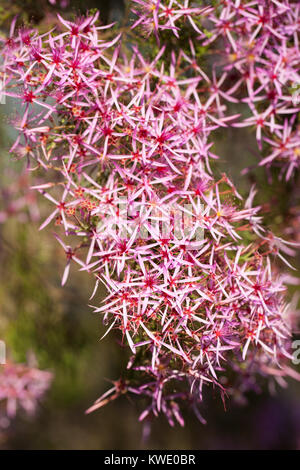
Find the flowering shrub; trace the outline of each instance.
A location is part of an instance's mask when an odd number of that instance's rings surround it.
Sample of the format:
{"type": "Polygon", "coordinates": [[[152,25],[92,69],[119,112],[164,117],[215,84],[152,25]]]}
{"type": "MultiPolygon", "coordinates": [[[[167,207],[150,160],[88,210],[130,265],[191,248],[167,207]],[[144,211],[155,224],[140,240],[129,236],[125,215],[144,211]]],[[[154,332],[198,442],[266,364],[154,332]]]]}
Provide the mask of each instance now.
{"type": "MultiPolygon", "coordinates": [[[[260,377],[268,378],[270,384],[283,383],[283,376],[298,376],[287,364],[290,359],[291,313],[285,299],[286,288],[274,258],[289,264],[283,255],[293,255],[294,251],[289,245],[264,229],[258,207],[253,206],[254,188],[245,203],[227,176],[213,177],[212,166],[217,157],[212,151],[214,131],[237,120],[239,115],[230,115],[225,103],[238,101],[234,95],[239,84],[226,91],[221,89],[229,73],[207,75],[197,63],[194,47],[190,42],[190,51],[171,52],[169,60],[164,61],[165,47],[161,47],[150,60],[136,45],[129,51],[119,35],[112,39],[106,26],[97,26],[98,13],[72,22],[59,17],[65,32],[39,35],[37,31],[22,29],[15,32],[13,23],[10,36],[3,45],[6,95],[18,100],[23,107],[16,124],[19,134],[11,150],[27,160],[29,170],[37,172],[35,188],[52,204],[52,211],[40,228],[53,224],[61,230],[56,236],[67,257],[61,284],[66,283],[72,260],[97,279],[92,298],[96,298],[99,281],[106,286],[107,296],[103,304],[94,306],[95,311],[101,313],[108,332],[113,329],[118,330],[131,351],[126,377],[121,379],[91,407],[90,411],[127,392],[144,397],[147,403],[140,419],[164,413],[172,426],[176,420],[183,426],[182,405],[189,404],[200,420],[204,421],[198,409],[205,385],[219,390],[222,397],[259,389],[260,377]]],[[[154,31],[169,28],[177,35],[176,19],[185,16],[198,34],[192,15],[203,11],[176,3],[176,11],[167,14],[168,20],[162,22],[161,1],[151,10],[142,2],[138,2],[144,9],[139,23],[147,25],[147,14],[154,14],[154,31]]],[[[285,130],[275,123],[274,130],[279,138],[285,130]]],[[[279,108],[288,110],[289,103],[280,98],[279,108]]]]}

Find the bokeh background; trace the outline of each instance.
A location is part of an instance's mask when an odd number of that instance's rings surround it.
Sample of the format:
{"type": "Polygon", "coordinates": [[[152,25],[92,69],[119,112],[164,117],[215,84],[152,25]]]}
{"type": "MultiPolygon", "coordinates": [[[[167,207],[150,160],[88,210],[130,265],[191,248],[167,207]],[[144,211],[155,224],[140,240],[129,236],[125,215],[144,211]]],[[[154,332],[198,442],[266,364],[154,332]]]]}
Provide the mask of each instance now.
{"type": "MultiPolygon", "coordinates": [[[[20,413],[7,429],[0,431],[0,449],[300,449],[300,416],[299,385],[291,380],[288,388],[279,390],[276,396],[270,396],[267,389],[258,396],[249,394],[248,403],[228,402],[226,412],[219,397],[209,394],[204,401],[202,412],[208,423],[205,427],[191,415],[185,415],[186,427],[170,428],[164,418],[159,418],[149,427],[137,422],[140,411],[138,403],[122,397],[89,416],[84,412],[109,386],[108,379],[118,379],[127,361],[127,350],[121,347],[118,336],[112,333],[101,342],[99,340],[104,332],[100,317],[94,314],[88,306],[88,300],[94,286],[89,276],[73,267],[67,285],[62,288],[60,284],[66,258],[50,229],[38,232],[39,221],[47,211],[47,203],[28,190],[29,182],[23,171],[23,163],[12,159],[8,150],[15,136],[9,122],[15,113],[11,103],[8,99],[0,108],[0,278],[0,337],[6,341],[9,357],[18,362],[34,361],[39,368],[52,371],[54,375],[52,386],[33,417],[20,413]]],[[[300,240],[300,185],[294,182],[287,185],[267,177],[263,169],[257,169],[258,155],[254,136],[247,130],[229,129],[218,135],[213,151],[221,156],[215,171],[226,171],[242,193],[246,194],[253,182],[258,185],[259,203],[263,205],[266,221],[274,231],[281,233],[288,230],[287,236],[300,240]],[[241,177],[241,170],[249,165],[249,172],[241,177]]],[[[12,15],[18,12],[26,22],[37,24],[41,30],[47,30],[54,20],[57,10],[68,15],[90,8],[99,8],[103,22],[122,21],[125,6],[121,0],[73,1],[68,8],[62,9],[59,1],[52,7],[48,1],[17,0],[13,2],[0,0],[0,19],[2,32],[6,31],[12,15]]],[[[299,268],[299,256],[293,262],[299,268]]],[[[100,290],[97,301],[104,295],[100,290]]]]}

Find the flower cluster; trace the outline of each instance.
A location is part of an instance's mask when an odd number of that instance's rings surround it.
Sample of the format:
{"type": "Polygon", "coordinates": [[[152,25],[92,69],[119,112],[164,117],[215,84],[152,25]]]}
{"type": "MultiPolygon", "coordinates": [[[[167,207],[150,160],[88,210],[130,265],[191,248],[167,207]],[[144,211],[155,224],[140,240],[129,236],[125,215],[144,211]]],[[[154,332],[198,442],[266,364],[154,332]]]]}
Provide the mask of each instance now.
{"type": "Polygon", "coordinates": [[[159,43],[159,32],[161,31],[170,30],[178,39],[179,35],[179,32],[182,26],[182,20],[188,19],[189,24],[196,33],[201,33],[195,21],[195,17],[206,15],[214,9],[210,7],[203,7],[201,8],[189,7],[189,0],[184,0],[184,2],[175,0],[169,0],[167,3],[160,0],[149,2],[142,0],[133,0],[133,5],[132,12],[137,16],[137,20],[132,24],[132,29],[141,26],[144,32],[149,36],[153,31],[159,43]],[[180,22],[180,26],[175,25],[180,22]]]}
{"type": "MultiPolygon", "coordinates": [[[[260,165],[277,165],[281,170],[281,175],[286,174],[286,179],[290,178],[293,173],[300,166],[300,130],[297,115],[300,109],[300,81],[299,18],[300,9],[298,1],[286,0],[280,3],[276,0],[230,0],[215,2],[208,12],[188,11],[188,17],[191,22],[200,14],[200,19],[196,26],[199,33],[197,40],[204,46],[214,46],[215,68],[222,77],[223,89],[226,89],[231,101],[237,100],[248,105],[247,117],[232,125],[239,127],[250,126],[256,128],[256,136],[262,157],[260,165]]],[[[162,11],[158,17],[164,17],[162,12],[171,10],[166,27],[173,27],[172,19],[177,19],[175,2],[168,3],[159,0],[153,8],[143,5],[143,13],[136,23],[150,21],[155,12],[162,11]]],[[[156,20],[155,31],[157,35],[159,28],[156,20]]]]}
{"type": "Polygon", "coordinates": [[[66,255],[66,265],[61,284],[67,281],[72,260],[96,278],[95,298],[99,281],[106,286],[108,294],[103,305],[94,307],[102,316],[108,332],[117,329],[133,353],[128,364],[129,379],[120,379],[91,409],[97,408],[126,391],[147,398],[147,404],[141,419],[163,412],[172,426],[176,420],[182,425],[181,404],[190,404],[201,421],[199,409],[205,384],[219,389],[222,396],[237,390],[242,392],[255,387],[260,375],[281,383],[284,376],[293,374],[287,365],[291,330],[289,309],[284,300],[285,286],[270,258],[274,256],[285,261],[282,253],[293,254],[293,249],[262,228],[259,207],[253,207],[254,189],[245,203],[226,174],[217,180],[212,175],[211,164],[217,157],[213,152],[211,135],[215,129],[226,127],[237,116],[229,116],[221,98],[231,99],[231,92],[225,93],[220,89],[223,79],[209,78],[195,62],[192,44],[190,56],[182,52],[172,53],[168,69],[163,61],[164,47],[149,61],[136,46],[126,55],[119,36],[111,40],[97,23],[98,14],[72,22],[59,17],[66,31],[41,36],[35,31],[12,31],[3,48],[7,95],[23,103],[22,113],[16,123],[19,135],[11,150],[28,158],[29,169],[37,171],[39,180],[34,186],[54,207],[41,228],[53,223],[62,230],[56,236],[66,255]]]}
{"type": "Polygon", "coordinates": [[[36,410],[38,402],[50,386],[52,378],[52,374],[49,372],[30,367],[29,366],[12,362],[9,362],[4,365],[0,365],[0,427],[7,427],[12,419],[15,417],[18,407],[23,409],[29,414],[33,414],[36,410]]]}
{"type": "Polygon", "coordinates": [[[235,74],[235,92],[240,94],[240,99],[248,105],[252,115],[242,122],[234,125],[241,126],[256,126],[256,137],[264,157],[261,161],[260,165],[269,165],[279,160],[282,173],[286,172],[286,179],[289,179],[295,169],[299,168],[300,130],[297,121],[297,114],[300,109],[297,97],[297,90],[292,89],[296,84],[300,84],[299,15],[299,2],[288,1],[280,2],[274,1],[243,2],[239,1],[226,2],[225,6],[220,13],[216,11],[210,17],[213,27],[210,38],[205,41],[206,45],[217,38],[222,38],[225,53],[224,62],[224,69],[229,72],[235,74]]]}

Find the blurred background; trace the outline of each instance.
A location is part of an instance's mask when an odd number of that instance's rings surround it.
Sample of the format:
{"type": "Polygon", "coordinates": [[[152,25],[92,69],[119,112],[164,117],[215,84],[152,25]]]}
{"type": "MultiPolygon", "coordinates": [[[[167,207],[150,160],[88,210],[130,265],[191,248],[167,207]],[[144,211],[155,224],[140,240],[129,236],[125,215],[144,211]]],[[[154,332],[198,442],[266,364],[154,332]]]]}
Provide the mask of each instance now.
{"type": "MultiPolygon", "coordinates": [[[[94,286],[88,274],[79,272],[74,266],[66,286],[60,285],[66,257],[50,229],[38,231],[40,221],[47,212],[48,204],[28,189],[30,182],[23,170],[23,163],[13,160],[7,151],[15,138],[10,124],[14,111],[9,102],[0,106],[0,278],[0,339],[5,339],[8,357],[21,364],[32,360],[40,369],[53,371],[54,377],[52,385],[33,418],[21,412],[7,429],[0,430],[0,449],[300,449],[300,418],[299,385],[291,380],[289,388],[279,390],[276,396],[271,397],[266,389],[260,396],[249,395],[247,404],[228,402],[226,412],[219,396],[207,395],[201,411],[208,423],[205,427],[191,415],[185,415],[186,427],[170,428],[165,419],[160,418],[153,422],[151,431],[137,420],[140,412],[139,403],[122,397],[91,415],[85,415],[85,411],[110,385],[107,379],[118,379],[127,361],[127,351],[120,347],[119,338],[112,333],[101,342],[99,340],[104,332],[100,317],[94,314],[88,306],[89,298],[94,286]]],[[[255,180],[258,186],[259,203],[263,205],[267,223],[276,231],[282,232],[289,225],[289,237],[300,240],[300,181],[288,185],[271,180],[267,185],[265,171],[256,167],[258,159],[255,139],[249,131],[230,129],[219,135],[213,151],[221,156],[216,172],[226,171],[244,195],[255,180]],[[251,167],[247,175],[240,177],[240,171],[247,165],[251,167]],[[231,146],[234,137],[234,153],[231,146]]],[[[37,2],[29,0],[0,1],[0,24],[3,32],[7,31],[11,18],[18,13],[27,23],[38,24],[41,30],[46,30],[54,20],[57,11],[70,15],[89,8],[99,8],[103,22],[122,21],[125,6],[121,0],[73,1],[68,5],[62,0],[37,2]]],[[[94,303],[102,299],[100,291],[94,303]]],[[[299,267],[300,261],[296,259],[294,263],[299,267]]]]}

